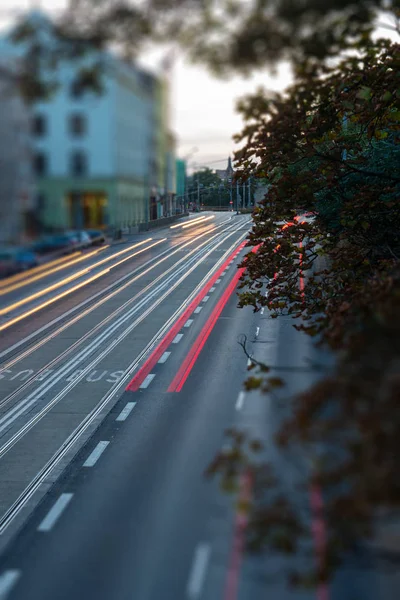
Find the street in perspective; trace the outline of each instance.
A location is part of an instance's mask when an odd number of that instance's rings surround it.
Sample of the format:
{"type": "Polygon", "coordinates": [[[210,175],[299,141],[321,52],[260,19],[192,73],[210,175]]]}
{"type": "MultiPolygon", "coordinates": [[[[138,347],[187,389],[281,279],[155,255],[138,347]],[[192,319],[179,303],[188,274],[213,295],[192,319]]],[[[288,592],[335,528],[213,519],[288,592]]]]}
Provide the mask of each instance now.
{"type": "Polygon", "coordinates": [[[71,0],[58,4],[4,0],[0,22],[0,600],[397,600],[400,596],[400,536],[398,451],[400,380],[399,94],[398,84],[400,16],[396,2],[346,0],[341,3],[231,2],[71,0]],[[260,72],[265,89],[258,89],[252,71],[260,72]]]}

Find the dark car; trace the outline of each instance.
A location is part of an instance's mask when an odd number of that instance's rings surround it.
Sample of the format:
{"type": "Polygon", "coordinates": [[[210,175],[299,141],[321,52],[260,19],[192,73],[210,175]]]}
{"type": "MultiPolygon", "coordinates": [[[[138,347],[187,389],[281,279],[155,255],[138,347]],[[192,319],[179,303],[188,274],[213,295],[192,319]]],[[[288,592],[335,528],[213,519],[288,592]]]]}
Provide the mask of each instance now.
{"type": "Polygon", "coordinates": [[[38,259],[34,252],[28,249],[21,247],[6,247],[0,249],[0,276],[5,277],[34,267],[38,265],[38,259]]]}
{"type": "Polygon", "coordinates": [[[87,248],[91,246],[92,244],[91,238],[88,233],[89,232],[83,231],[70,231],[66,233],[66,235],[71,237],[72,240],[76,240],[76,246],[77,246],[81,248],[87,248]]]}
{"type": "Polygon", "coordinates": [[[47,235],[35,242],[32,246],[32,250],[41,254],[48,254],[50,253],[64,251],[63,253],[68,253],[73,251],[79,244],[78,237],[73,233],[61,233],[59,234],[47,235]]]}
{"type": "Polygon", "coordinates": [[[89,235],[91,242],[92,245],[100,245],[106,242],[106,238],[104,233],[100,230],[88,230],[85,232],[89,235]]]}

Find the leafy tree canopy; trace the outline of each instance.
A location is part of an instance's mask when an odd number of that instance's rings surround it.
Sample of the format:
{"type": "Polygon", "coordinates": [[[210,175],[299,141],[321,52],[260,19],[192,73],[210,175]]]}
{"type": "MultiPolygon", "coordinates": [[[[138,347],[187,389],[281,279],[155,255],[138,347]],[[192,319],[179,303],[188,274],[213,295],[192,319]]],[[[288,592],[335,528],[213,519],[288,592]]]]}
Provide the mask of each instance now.
{"type": "MultiPolygon", "coordinates": [[[[252,547],[292,553],[304,546],[311,509],[306,497],[313,486],[318,486],[324,499],[323,518],[328,532],[324,560],[310,580],[327,580],[347,553],[359,547],[360,542],[373,539],[383,520],[398,518],[400,506],[399,471],[394,457],[398,454],[400,379],[400,195],[400,91],[399,87],[400,45],[384,41],[367,45],[333,65],[300,71],[294,85],[284,93],[271,96],[256,94],[241,101],[240,108],[246,123],[240,138],[246,144],[236,157],[240,169],[266,177],[270,184],[268,195],[256,210],[249,244],[258,250],[247,254],[240,303],[258,310],[265,305],[272,319],[284,314],[296,318],[293,324],[335,352],[336,366],[313,387],[293,400],[289,417],[284,418],[275,438],[282,452],[292,456],[302,452],[315,467],[304,471],[304,500],[299,511],[297,494],[270,497],[267,490],[279,486],[279,477],[270,475],[271,465],[260,465],[250,458],[245,436],[232,432],[234,451],[228,456],[219,456],[209,469],[230,478],[244,467],[254,469],[258,498],[252,507],[249,537],[252,547]],[[294,224],[282,230],[278,223],[284,221],[294,224]],[[314,219],[294,218],[307,212],[314,219]]],[[[284,383],[272,366],[260,364],[246,385],[250,389],[259,388],[273,396],[284,383]]],[[[310,582],[309,573],[292,573],[294,581],[310,582]]],[[[387,555],[386,548],[375,548],[376,555],[387,555]]]]}
{"type": "MultiPolygon", "coordinates": [[[[29,66],[26,70],[26,77],[29,81],[24,90],[28,98],[46,95],[42,85],[35,84],[35,78],[40,80],[40,67],[51,68],[55,79],[59,59],[77,60],[89,49],[117,48],[130,60],[150,41],[178,45],[195,61],[205,64],[222,77],[234,71],[247,74],[253,70],[267,66],[274,67],[279,60],[288,60],[295,66],[308,62],[314,63],[337,56],[340,51],[370,38],[376,19],[386,20],[386,27],[399,31],[399,0],[328,0],[322,3],[318,0],[218,0],[147,0],[143,1],[113,0],[69,0],[63,17],[45,26],[57,42],[50,47],[39,33],[39,21],[22,19],[15,31],[15,40],[26,43],[28,48],[29,66]]],[[[88,72],[86,85],[96,85],[94,74],[88,72]]]]}

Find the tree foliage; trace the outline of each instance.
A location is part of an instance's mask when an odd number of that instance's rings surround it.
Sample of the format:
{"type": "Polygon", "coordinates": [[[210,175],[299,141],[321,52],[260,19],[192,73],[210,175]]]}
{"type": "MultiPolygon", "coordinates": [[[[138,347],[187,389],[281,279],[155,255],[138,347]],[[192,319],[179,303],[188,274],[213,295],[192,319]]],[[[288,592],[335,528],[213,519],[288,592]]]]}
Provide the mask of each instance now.
{"type": "MultiPolygon", "coordinates": [[[[62,16],[44,26],[54,41],[50,45],[42,35],[43,24],[38,19],[22,18],[14,34],[14,39],[25,44],[28,63],[24,71],[24,92],[29,100],[44,97],[54,89],[42,79],[41,70],[44,66],[52,73],[53,87],[57,79],[57,66],[60,60],[78,61],[90,51],[114,48],[130,61],[150,43],[175,44],[189,55],[192,60],[205,64],[222,77],[235,72],[248,73],[259,68],[274,67],[279,60],[288,60],[297,68],[305,63],[314,64],[328,60],[358,42],[369,39],[378,16],[390,30],[399,31],[399,0],[328,0],[322,3],[318,0],[259,0],[255,1],[231,0],[143,0],[69,0],[62,16]]],[[[97,88],[102,66],[96,63],[87,75],[86,83],[97,88]]]]}
{"type": "MultiPolygon", "coordinates": [[[[255,212],[249,244],[258,248],[246,256],[240,304],[268,308],[272,319],[284,314],[294,317],[294,326],[315,338],[320,345],[329,347],[336,357],[335,369],[292,401],[290,416],[285,418],[275,438],[282,453],[303,452],[315,467],[304,474],[304,490],[317,485],[324,499],[323,515],[328,533],[324,564],[318,565],[317,580],[327,580],[346,554],[365,540],[372,540],[380,525],[380,518],[398,518],[400,506],[399,468],[396,459],[399,450],[400,418],[400,110],[400,45],[381,40],[375,43],[359,44],[334,65],[319,64],[299,71],[295,84],[284,93],[271,96],[256,94],[245,99],[238,106],[247,124],[238,138],[246,144],[236,157],[239,168],[269,180],[269,193],[255,212]],[[282,230],[276,223],[284,221],[294,224],[282,230]],[[294,218],[307,212],[313,219],[294,218]]],[[[276,539],[276,499],[253,504],[249,537],[258,549],[272,548],[289,553],[297,550],[306,536],[304,515],[291,496],[283,495],[280,500],[290,521],[290,527],[280,527],[281,536],[276,539]]],[[[247,384],[249,389],[260,388],[270,394],[282,383],[270,365],[260,365],[247,384]]],[[[211,471],[226,475],[232,467],[227,457],[212,464],[211,471]]],[[[293,574],[295,581],[309,581],[308,573],[293,574]]],[[[246,469],[253,464],[256,475],[265,471],[247,458],[246,469]]],[[[259,485],[264,492],[268,486],[261,481],[259,485]]],[[[245,455],[242,438],[239,450],[245,455]]]]}

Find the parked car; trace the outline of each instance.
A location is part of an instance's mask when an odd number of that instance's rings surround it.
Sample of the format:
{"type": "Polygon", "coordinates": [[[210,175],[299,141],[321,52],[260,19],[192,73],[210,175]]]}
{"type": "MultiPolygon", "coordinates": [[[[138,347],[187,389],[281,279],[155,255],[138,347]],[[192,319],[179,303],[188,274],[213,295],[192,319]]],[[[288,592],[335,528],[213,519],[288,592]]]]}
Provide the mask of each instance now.
{"type": "Polygon", "coordinates": [[[38,260],[36,254],[30,250],[23,247],[7,247],[0,249],[0,276],[5,277],[34,267],[38,265],[38,260]]]}
{"type": "Polygon", "coordinates": [[[59,233],[61,234],[48,235],[44,236],[35,242],[31,247],[33,251],[42,254],[46,254],[54,252],[63,251],[66,253],[72,252],[78,245],[78,239],[76,235],[69,233],[59,233]]]}
{"type": "Polygon", "coordinates": [[[89,235],[91,242],[92,245],[100,245],[106,242],[106,238],[104,233],[100,230],[88,230],[85,232],[89,235]]]}
{"type": "Polygon", "coordinates": [[[87,248],[91,246],[92,242],[89,234],[85,231],[70,231],[66,233],[66,235],[71,237],[72,240],[76,240],[76,245],[81,248],[87,248]]]}

